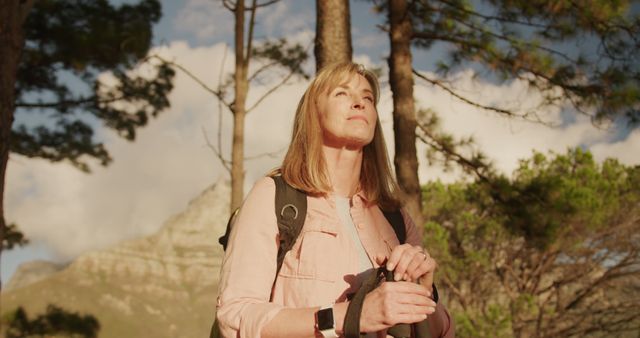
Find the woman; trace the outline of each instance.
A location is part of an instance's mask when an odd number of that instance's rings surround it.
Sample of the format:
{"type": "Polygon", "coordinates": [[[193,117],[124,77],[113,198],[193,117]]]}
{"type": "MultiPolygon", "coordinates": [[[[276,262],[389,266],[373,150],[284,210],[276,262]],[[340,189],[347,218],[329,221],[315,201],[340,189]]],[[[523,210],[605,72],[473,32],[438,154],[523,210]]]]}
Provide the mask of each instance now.
{"type": "Polygon", "coordinates": [[[384,337],[384,330],[397,323],[414,323],[429,318],[432,336],[453,336],[452,322],[444,307],[432,300],[432,281],[436,263],[421,246],[419,231],[406,213],[402,212],[406,228],[406,244],[400,245],[393,230],[380,209],[397,209],[399,204],[394,194],[395,186],[376,109],[379,92],[377,78],[353,62],[327,66],[314,79],[298,105],[291,144],[281,167],[275,174],[281,174],[287,183],[307,193],[307,213],[302,231],[293,247],[287,254],[276,279],[276,257],[278,246],[278,231],[273,203],[275,189],[273,180],[267,177],[257,182],[247,197],[236,219],[225,255],[221,275],[217,314],[221,331],[225,337],[335,337],[341,334],[348,303],[347,296],[356,292],[365,274],[382,264],[394,272],[395,283],[384,283],[366,296],[360,320],[360,330],[384,337]],[[333,323],[318,323],[319,317],[333,319],[333,323]]]}

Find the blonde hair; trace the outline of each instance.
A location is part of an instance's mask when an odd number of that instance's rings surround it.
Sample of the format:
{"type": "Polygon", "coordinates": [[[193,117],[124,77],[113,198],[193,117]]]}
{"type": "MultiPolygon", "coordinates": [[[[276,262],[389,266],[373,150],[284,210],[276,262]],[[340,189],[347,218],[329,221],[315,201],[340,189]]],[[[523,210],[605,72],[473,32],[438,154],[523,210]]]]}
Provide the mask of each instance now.
{"type": "MultiPolygon", "coordinates": [[[[281,167],[270,174],[280,173],[290,185],[311,195],[323,195],[332,191],[322,150],[323,141],[319,117],[317,110],[317,100],[321,95],[325,95],[354,75],[359,74],[365,77],[371,87],[374,97],[374,105],[377,105],[379,97],[379,84],[376,76],[361,65],[349,62],[329,65],[322,69],[309,86],[299,102],[295,117],[291,142],[281,167]]],[[[360,176],[360,186],[366,199],[371,203],[377,204],[386,211],[399,208],[399,202],[396,196],[397,186],[392,174],[382,130],[377,118],[373,139],[370,143],[363,148],[363,160],[360,176]]]]}

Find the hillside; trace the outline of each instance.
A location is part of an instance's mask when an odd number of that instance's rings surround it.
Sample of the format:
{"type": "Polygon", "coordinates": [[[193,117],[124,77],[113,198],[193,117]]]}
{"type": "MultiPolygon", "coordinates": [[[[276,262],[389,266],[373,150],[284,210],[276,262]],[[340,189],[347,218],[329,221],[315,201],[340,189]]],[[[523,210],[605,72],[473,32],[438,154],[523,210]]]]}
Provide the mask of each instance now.
{"type": "Polygon", "coordinates": [[[95,316],[99,320],[101,329],[98,337],[203,337],[208,336],[214,313],[217,284],[222,252],[217,240],[224,229],[228,215],[229,184],[219,181],[189,203],[185,210],[167,220],[159,232],[149,237],[129,241],[108,249],[84,254],[59,272],[48,267],[48,272],[28,271],[17,275],[8,283],[13,287],[2,294],[2,308],[4,312],[22,305],[31,316],[43,312],[48,304],[55,304],[67,310],[95,316]]]}

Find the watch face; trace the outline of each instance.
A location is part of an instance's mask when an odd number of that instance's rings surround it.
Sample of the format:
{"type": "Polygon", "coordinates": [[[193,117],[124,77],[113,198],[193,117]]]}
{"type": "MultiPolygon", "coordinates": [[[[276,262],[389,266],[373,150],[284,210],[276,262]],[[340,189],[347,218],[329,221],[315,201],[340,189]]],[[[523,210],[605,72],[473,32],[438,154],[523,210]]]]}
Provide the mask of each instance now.
{"type": "Polygon", "coordinates": [[[318,311],[317,314],[317,319],[318,329],[321,331],[334,328],[333,309],[331,308],[327,308],[329,309],[323,309],[318,311]]]}

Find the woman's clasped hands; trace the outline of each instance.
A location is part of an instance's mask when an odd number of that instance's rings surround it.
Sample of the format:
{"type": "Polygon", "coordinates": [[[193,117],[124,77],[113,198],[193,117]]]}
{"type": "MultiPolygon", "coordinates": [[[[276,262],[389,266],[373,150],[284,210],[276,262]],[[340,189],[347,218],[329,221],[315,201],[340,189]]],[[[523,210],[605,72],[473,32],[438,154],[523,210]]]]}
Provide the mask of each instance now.
{"type": "Polygon", "coordinates": [[[437,265],[434,259],[422,247],[403,244],[394,248],[388,258],[383,256],[376,257],[377,262],[380,266],[386,263],[387,270],[393,271],[395,282],[384,282],[365,297],[360,323],[361,332],[374,332],[385,329],[400,323],[417,323],[427,318],[427,316],[435,312],[436,304],[432,298],[432,290],[433,276],[437,265]]]}

